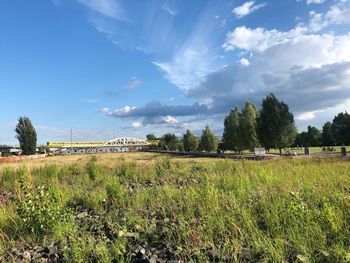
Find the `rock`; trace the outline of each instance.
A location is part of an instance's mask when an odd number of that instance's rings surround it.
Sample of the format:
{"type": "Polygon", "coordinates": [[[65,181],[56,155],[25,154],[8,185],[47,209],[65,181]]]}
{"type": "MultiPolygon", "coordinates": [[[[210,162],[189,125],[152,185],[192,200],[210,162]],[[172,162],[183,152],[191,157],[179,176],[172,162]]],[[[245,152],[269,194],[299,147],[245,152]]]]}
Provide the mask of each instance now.
{"type": "Polygon", "coordinates": [[[76,216],[78,219],[82,219],[88,216],[88,213],[86,212],[82,212],[80,213],[76,216]]]}
{"type": "Polygon", "coordinates": [[[29,251],[25,251],[22,256],[24,261],[26,262],[30,262],[31,258],[31,255],[29,251]]]}
{"type": "Polygon", "coordinates": [[[32,257],[32,261],[36,261],[35,262],[42,257],[42,254],[41,253],[33,252],[32,257]]]}
{"type": "Polygon", "coordinates": [[[48,246],[48,250],[49,250],[48,254],[50,255],[54,255],[58,253],[58,250],[57,246],[56,246],[52,244],[53,245],[48,246]]]}
{"type": "Polygon", "coordinates": [[[125,235],[126,237],[133,238],[136,240],[139,239],[139,233],[137,233],[127,232],[125,235]]]}

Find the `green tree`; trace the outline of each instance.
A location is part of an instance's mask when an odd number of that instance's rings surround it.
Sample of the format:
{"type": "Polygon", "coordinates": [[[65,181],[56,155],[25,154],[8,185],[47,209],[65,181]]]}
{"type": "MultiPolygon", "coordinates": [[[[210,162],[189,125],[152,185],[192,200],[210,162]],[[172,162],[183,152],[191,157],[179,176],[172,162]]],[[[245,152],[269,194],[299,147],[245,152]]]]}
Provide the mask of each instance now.
{"type": "Polygon", "coordinates": [[[147,134],[146,136],[147,140],[157,140],[156,136],[153,134],[147,134]]]}
{"type": "Polygon", "coordinates": [[[294,122],[294,118],[293,113],[289,112],[289,108],[287,104],[282,101],[279,101],[271,92],[262,102],[262,107],[259,114],[258,121],[258,128],[257,130],[260,143],[268,150],[273,148],[275,149],[279,149],[281,155],[282,149],[290,146],[294,143],[297,132],[294,122]]]}
{"type": "Polygon", "coordinates": [[[321,144],[321,133],[316,127],[312,126],[308,126],[307,129],[307,142],[308,146],[320,146],[321,144]]]}
{"type": "Polygon", "coordinates": [[[224,122],[224,126],[223,139],[224,149],[233,151],[238,152],[242,150],[243,150],[243,145],[241,133],[241,129],[240,124],[241,114],[238,108],[236,107],[235,106],[225,118],[224,122]]]}
{"type": "Polygon", "coordinates": [[[323,125],[322,132],[322,145],[327,146],[334,146],[336,144],[332,128],[332,123],[328,121],[323,125]]]}
{"type": "Polygon", "coordinates": [[[202,132],[201,138],[200,141],[200,149],[205,151],[208,152],[216,151],[218,146],[218,141],[216,136],[207,124],[205,128],[202,132]]]}
{"type": "Polygon", "coordinates": [[[35,129],[32,124],[31,120],[27,117],[24,116],[19,118],[15,129],[16,135],[16,137],[18,140],[23,153],[23,154],[28,155],[30,155],[35,154],[36,150],[37,139],[37,135],[35,129]]]}
{"type": "Polygon", "coordinates": [[[172,151],[176,151],[178,148],[178,144],[179,142],[175,134],[168,133],[163,135],[160,141],[160,143],[163,149],[169,150],[172,151]]]}
{"type": "Polygon", "coordinates": [[[307,147],[309,146],[307,142],[307,132],[303,131],[303,132],[297,134],[296,137],[295,142],[295,146],[303,146],[307,147]]]}
{"type": "Polygon", "coordinates": [[[337,146],[338,145],[350,145],[350,115],[346,112],[344,113],[340,113],[336,116],[334,117],[332,125],[332,129],[337,146]]]}
{"type": "Polygon", "coordinates": [[[185,151],[196,151],[198,147],[198,141],[197,137],[192,134],[190,130],[187,130],[185,134],[183,136],[183,144],[185,151]]]}
{"type": "Polygon", "coordinates": [[[256,132],[257,128],[257,111],[255,105],[250,102],[247,101],[242,111],[240,125],[240,132],[242,140],[242,146],[246,149],[252,150],[259,145],[258,137],[256,132]]]}

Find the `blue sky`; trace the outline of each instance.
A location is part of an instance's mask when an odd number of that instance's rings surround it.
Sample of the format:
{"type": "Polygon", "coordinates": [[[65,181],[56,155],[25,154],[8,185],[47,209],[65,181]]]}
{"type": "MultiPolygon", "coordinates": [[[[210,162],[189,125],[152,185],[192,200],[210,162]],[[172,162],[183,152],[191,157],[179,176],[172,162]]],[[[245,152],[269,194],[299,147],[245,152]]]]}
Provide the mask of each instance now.
{"type": "Polygon", "coordinates": [[[310,124],[320,128],[324,122],[333,118],[336,113],[350,109],[350,0],[276,0],[272,1],[186,0],[38,0],[34,1],[14,0],[3,0],[0,4],[0,92],[1,100],[0,121],[0,144],[16,143],[14,128],[18,117],[25,115],[31,118],[37,130],[39,142],[69,140],[72,127],[74,140],[106,140],[121,136],[134,136],[142,138],[150,132],[160,135],[166,132],[173,132],[180,135],[188,128],[198,133],[208,123],[219,135],[223,127],[223,119],[232,106],[240,106],[247,100],[254,101],[259,107],[262,98],[271,91],[290,105],[300,131],[310,124]]]}

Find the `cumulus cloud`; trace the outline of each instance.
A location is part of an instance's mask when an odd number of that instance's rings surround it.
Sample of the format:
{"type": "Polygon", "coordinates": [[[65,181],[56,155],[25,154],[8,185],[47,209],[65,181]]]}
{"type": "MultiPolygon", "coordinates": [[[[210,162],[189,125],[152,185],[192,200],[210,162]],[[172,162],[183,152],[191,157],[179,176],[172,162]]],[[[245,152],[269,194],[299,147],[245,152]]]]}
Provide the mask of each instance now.
{"type": "Polygon", "coordinates": [[[223,47],[227,51],[231,51],[238,48],[239,49],[254,51],[263,51],[272,46],[284,43],[289,41],[307,30],[301,26],[286,32],[282,32],[274,29],[272,30],[267,30],[263,28],[259,28],[251,29],[244,26],[240,26],[235,28],[235,29],[227,34],[223,47]]]}
{"type": "Polygon", "coordinates": [[[323,13],[318,13],[314,11],[310,11],[310,20],[308,25],[308,29],[312,32],[317,32],[323,29],[332,25],[336,25],[349,24],[350,22],[350,1],[346,0],[340,0],[340,1],[330,7],[330,8],[327,12],[323,13]]]}
{"type": "Polygon", "coordinates": [[[141,128],[142,126],[143,125],[139,122],[133,122],[131,126],[133,127],[131,128],[141,128]]]}
{"type": "Polygon", "coordinates": [[[321,35],[315,34],[308,34],[305,30],[298,28],[285,32],[274,30],[268,30],[260,28],[254,29],[240,27],[230,33],[224,45],[228,51],[234,49],[252,52],[249,67],[242,67],[242,63],[232,64],[218,71],[208,74],[201,83],[189,91],[189,96],[204,99],[209,99],[213,102],[209,106],[211,113],[226,112],[235,105],[242,105],[247,98],[258,104],[266,94],[272,92],[286,101],[297,116],[298,120],[312,119],[315,115],[330,107],[343,103],[345,99],[350,98],[350,33],[343,35],[325,34],[321,35]],[[242,30],[247,37],[240,38],[242,30]]]}
{"type": "Polygon", "coordinates": [[[243,66],[249,66],[250,65],[250,61],[249,60],[245,58],[241,58],[238,62],[243,66]]]}
{"type": "Polygon", "coordinates": [[[248,1],[246,2],[240,6],[237,7],[232,10],[232,12],[238,17],[236,18],[241,18],[250,14],[265,6],[267,4],[265,3],[259,4],[255,4],[255,1],[248,1]]]}

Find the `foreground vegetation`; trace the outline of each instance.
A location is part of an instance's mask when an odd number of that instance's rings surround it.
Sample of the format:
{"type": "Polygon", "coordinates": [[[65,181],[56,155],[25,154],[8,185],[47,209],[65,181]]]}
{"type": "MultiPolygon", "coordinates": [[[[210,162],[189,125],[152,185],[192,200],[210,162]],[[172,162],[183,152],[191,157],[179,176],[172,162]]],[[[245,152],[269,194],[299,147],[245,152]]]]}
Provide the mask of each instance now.
{"type": "Polygon", "coordinates": [[[169,159],[158,156],[151,160],[152,155],[144,154],[145,159],[136,161],[142,154],[131,155],[116,154],[106,162],[104,154],[59,164],[42,164],[33,166],[0,166],[0,261],[9,262],[19,259],[38,261],[44,256],[50,260],[74,262],[131,262],[163,262],[167,261],[224,262],[238,261],[245,262],[350,262],[350,167],[348,161],[337,159],[288,159],[265,162],[220,160],[182,159],[169,159]]]}

